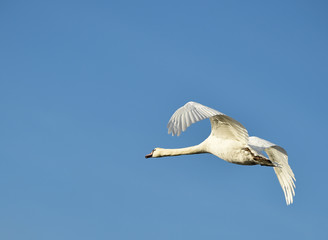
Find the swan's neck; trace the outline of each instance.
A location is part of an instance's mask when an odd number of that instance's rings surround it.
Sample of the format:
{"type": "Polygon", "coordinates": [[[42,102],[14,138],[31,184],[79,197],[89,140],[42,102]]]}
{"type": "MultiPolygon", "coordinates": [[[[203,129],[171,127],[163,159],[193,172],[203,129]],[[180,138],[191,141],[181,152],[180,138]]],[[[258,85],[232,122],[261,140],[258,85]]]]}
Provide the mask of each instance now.
{"type": "Polygon", "coordinates": [[[155,157],[160,157],[173,156],[184,155],[197,154],[204,153],[206,152],[203,146],[201,144],[199,145],[184,148],[174,149],[169,149],[157,148],[155,157]]]}

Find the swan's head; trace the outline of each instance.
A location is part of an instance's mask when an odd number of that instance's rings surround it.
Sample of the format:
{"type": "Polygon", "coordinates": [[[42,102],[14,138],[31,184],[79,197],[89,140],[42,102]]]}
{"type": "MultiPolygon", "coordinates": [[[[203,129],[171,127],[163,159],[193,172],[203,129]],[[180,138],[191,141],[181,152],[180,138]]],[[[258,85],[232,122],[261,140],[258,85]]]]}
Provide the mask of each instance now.
{"type": "Polygon", "coordinates": [[[151,153],[146,155],[145,158],[154,158],[163,156],[161,154],[161,148],[156,148],[154,149],[153,149],[151,153]]]}

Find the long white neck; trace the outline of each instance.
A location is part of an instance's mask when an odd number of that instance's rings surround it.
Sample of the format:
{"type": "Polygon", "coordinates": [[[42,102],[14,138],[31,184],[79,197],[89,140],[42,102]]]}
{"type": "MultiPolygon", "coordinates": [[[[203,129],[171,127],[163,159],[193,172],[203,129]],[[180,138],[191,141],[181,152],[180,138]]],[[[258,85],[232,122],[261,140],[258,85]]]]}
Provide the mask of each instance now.
{"type": "Polygon", "coordinates": [[[160,157],[171,156],[186,155],[195,154],[206,153],[206,152],[202,144],[200,144],[198,145],[184,148],[174,149],[169,149],[157,148],[154,154],[155,156],[153,157],[160,157]]]}

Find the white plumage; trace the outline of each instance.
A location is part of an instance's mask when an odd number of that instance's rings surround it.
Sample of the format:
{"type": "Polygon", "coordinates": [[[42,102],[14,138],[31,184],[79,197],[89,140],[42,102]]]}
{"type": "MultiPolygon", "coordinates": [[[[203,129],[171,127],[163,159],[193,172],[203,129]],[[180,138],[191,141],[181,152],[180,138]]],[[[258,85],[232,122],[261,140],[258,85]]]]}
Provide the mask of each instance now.
{"type": "Polygon", "coordinates": [[[208,138],[198,145],[190,147],[177,149],[170,149],[156,148],[149,154],[145,158],[156,157],[175,156],[189,154],[210,153],[217,156],[222,159],[229,162],[242,165],[260,165],[273,167],[282,188],[284,192],[287,205],[291,204],[295,195],[295,179],[294,174],[289,165],[287,152],[281,147],[263,139],[254,136],[250,138],[246,129],[242,124],[230,117],[218,111],[195,102],[189,102],[174,112],[168,124],[168,133],[174,135],[179,135],[184,131],[192,124],[198,121],[208,118],[210,119],[212,129],[208,138]],[[266,152],[269,158],[265,157],[264,152],[266,152]]]}
{"type": "Polygon", "coordinates": [[[286,151],[281,147],[266,140],[253,136],[249,138],[248,145],[257,151],[261,152],[265,151],[271,160],[277,163],[279,165],[273,168],[276,174],[280,184],[284,192],[285,197],[287,205],[291,204],[293,201],[293,197],[295,194],[294,188],[296,187],[294,181],[296,181],[294,174],[288,163],[288,155],[286,151]]]}

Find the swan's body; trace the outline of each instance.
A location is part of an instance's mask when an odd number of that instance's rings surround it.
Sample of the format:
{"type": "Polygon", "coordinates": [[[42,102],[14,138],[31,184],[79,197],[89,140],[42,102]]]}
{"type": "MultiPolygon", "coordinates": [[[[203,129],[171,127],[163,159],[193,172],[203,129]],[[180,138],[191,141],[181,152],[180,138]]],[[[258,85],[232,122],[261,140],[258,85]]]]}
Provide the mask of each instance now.
{"type": "Polygon", "coordinates": [[[249,137],[246,128],[236,120],[220,112],[195,102],[189,102],[174,113],[168,123],[169,134],[178,135],[193,123],[210,117],[212,129],[210,136],[198,145],[190,147],[177,149],[170,149],[156,148],[149,154],[145,158],[185,155],[189,154],[210,153],[228,162],[243,165],[260,165],[273,167],[283,190],[285,195],[287,205],[291,204],[293,200],[295,184],[294,185],[295,177],[288,163],[288,157],[287,153],[283,148],[258,137],[249,137]],[[268,158],[263,155],[264,150],[270,158],[268,158]]]}

